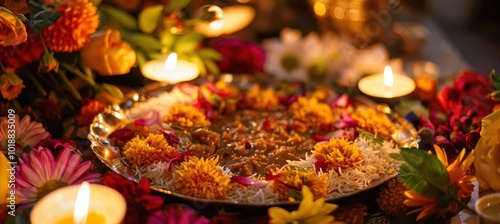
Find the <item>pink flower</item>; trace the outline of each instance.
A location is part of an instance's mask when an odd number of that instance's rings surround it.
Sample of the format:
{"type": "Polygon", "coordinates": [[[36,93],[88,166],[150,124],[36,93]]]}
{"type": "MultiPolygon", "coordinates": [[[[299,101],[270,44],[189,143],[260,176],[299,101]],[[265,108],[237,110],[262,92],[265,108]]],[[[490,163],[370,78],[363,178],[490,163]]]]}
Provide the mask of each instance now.
{"type": "Polygon", "coordinates": [[[16,165],[16,191],[19,203],[26,207],[30,207],[36,202],[49,193],[59,188],[70,185],[82,183],[84,181],[95,183],[99,182],[101,175],[97,173],[90,173],[90,161],[81,162],[82,158],[79,154],[72,154],[70,147],[65,147],[55,160],[50,148],[40,147],[29,151],[31,153],[23,154],[19,161],[20,165],[16,165]]]}
{"type": "Polygon", "coordinates": [[[50,136],[50,133],[46,131],[42,124],[38,122],[32,121],[29,115],[24,116],[22,120],[20,120],[17,114],[13,119],[9,119],[5,117],[0,118],[0,150],[5,153],[7,152],[8,148],[8,127],[14,127],[15,133],[16,154],[21,155],[22,148],[28,147],[30,148],[34,146],[43,139],[44,139],[50,136]]]}
{"type": "Polygon", "coordinates": [[[265,51],[256,44],[251,42],[247,42],[237,39],[220,39],[211,46],[222,55],[222,60],[218,64],[220,69],[222,73],[243,74],[251,74],[260,73],[264,72],[265,51]]]}
{"type": "Polygon", "coordinates": [[[162,224],[166,223],[187,224],[208,224],[210,220],[203,216],[198,216],[197,212],[190,208],[186,206],[182,205],[172,205],[167,207],[163,211],[159,210],[152,214],[147,220],[147,224],[162,224]]]}

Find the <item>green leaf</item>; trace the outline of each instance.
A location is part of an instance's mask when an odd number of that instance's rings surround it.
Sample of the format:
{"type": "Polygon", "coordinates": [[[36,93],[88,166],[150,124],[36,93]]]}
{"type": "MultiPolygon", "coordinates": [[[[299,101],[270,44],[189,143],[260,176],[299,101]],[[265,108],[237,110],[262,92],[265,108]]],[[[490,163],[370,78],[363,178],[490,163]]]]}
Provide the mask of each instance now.
{"type": "Polygon", "coordinates": [[[375,145],[373,146],[379,146],[383,144],[383,142],[388,141],[384,138],[379,136],[377,136],[367,131],[361,129],[357,129],[358,133],[364,138],[370,142],[371,142],[375,145]]]}
{"type": "Polygon", "coordinates": [[[207,69],[211,74],[216,75],[220,74],[220,70],[217,64],[213,61],[209,59],[205,59],[207,60],[204,60],[204,62],[206,66],[207,69]]]}
{"type": "Polygon", "coordinates": [[[203,58],[206,58],[211,59],[216,61],[220,61],[222,59],[222,55],[217,51],[211,48],[203,48],[198,51],[198,55],[203,58]]]}
{"type": "Polygon", "coordinates": [[[40,33],[41,30],[53,24],[61,15],[61,13],[57,12],[54,11],[49,9],[44,5],[34,1],[28,1],[28,6],[31,12],[31,21],[30,21],[36,33],[40,33]]]}
{"type": "Polygon", "coordinates": [[[495,70],[492,70],[491,77],[494,85],[497,90],[500,90],[500,75],[497,75],[495,70]]]}
{"type": "Polygon", "coordinates": [[[182,131],[184,131],[184,128],[180,126],[172,124],[173,125],[170,125],[171,128],[175,130],[182,131]]]}
{"type": "Polygon", "coordinates": [[[152,36],[143,34],[136,34],[131,37],[131,41],[136,45],[145,50],[157,50],[157,51],[161,50],[162,46],[160,42],[152,36]]]}
{"type": "Polygon", "coordinates": [[[195,64],[198,68],[200,72],[200,75],[206,75],[207,73],[207,71],[204,63],[201,57],[195,54],[193,55],[190,56],[192,57],[189,57],[188,61],[195,64]]]}
{"type": "Polygon", "coordinates": [[[0,89],[3,89],[4,88],[9,84],[6,77],[4,76],[6,75],[2,75],[1,77],[0,75],[0,89]]]}
{"type": "Polygon", "coordinates": [[[195,131],[201,129],[205,128],[203,127],[205,126],[196,126],[192,128],[191,127],[190,131],[195,131]]]}
{"type": "Polygon", "coordinates": [[[159,37],[162,45],[163,46],[167,46],[165,47],[171,48],[173,45],[176,39],[176,36],[168,31],[162,31],[159,37]]]}
{"type": "Polygon", "coordinates": [[[201,33],[197,32],[190,32],[186,34],[179,37],[175,43],[174,50],[175,53],[181,54],[186,53],[190,53],[194,52],[197,48],[200,42],[204,37],[201,33]]]}
{"type": "Polygon", "coordinates": [[[439,161],[435,155],[426,152],[422,150],[402,148],[400,154],[405,162],[401,165],[399,175],[400,178],[407,187],[421,194],[426,194],[425,190],[426,190],[431,186],[442,191],[447,189],[449,181],[449,176],[443,164],[439,161]]]}
{"type": "Polygon", "coordinates": [[[105,5],[101,5],[99,8],[102,12],[108,16],[114,21],[118,23],[121,26],[126,29],[132,30],[136,30],[138,27],[137,21],[131,15],[124,11],[110,6],[105,5]]]}
{"type": "Polygon", "coordinates": [[[139,68],[142,68],[143,66],[148,60],[144,53],[142,51],[138,50],[137,52],[136,50],[137,65],[138,63],[139,68]]]}
{"type": "Polygon", "coordinates": [[[123,98],[123,94],[119,88],[115,86],[110,84],[102,83],[101,86],[101,88],[114,97],[120,100],[121,102],[123,98]]]}
{"type": "Polygon", "coordinates": [[[141,31],[147,34],[149,34],[153,33],[158,26],[161,21],[162,21],[164,6],[162,5],[154,5],[156,6],[148,7],[146,8],[139,13],[138,20],[139,27],[141,31]]]}
{"type": "Polygon", "coordinates": [[[398,160],[403,161],[404,159],[401,154],[397,153],[392,153],[388,155],[390,156],[389,157],[395,160],[398,160]]]}
{"type": "Polygon", "coordinates": [[[20,77],[13,73],[7,73],[9,74],[5,74],[5,79],[6,77],[8,81],[13,85],[17,85],[23,83],[23,81],[20,77]]]}
{"type": "Polygon", "coordinates": [[[167,10],[170,12],[176,11],[181,9],[187,6],[190,2],[190,0],[172,0],[167,6],[167,10]]]}

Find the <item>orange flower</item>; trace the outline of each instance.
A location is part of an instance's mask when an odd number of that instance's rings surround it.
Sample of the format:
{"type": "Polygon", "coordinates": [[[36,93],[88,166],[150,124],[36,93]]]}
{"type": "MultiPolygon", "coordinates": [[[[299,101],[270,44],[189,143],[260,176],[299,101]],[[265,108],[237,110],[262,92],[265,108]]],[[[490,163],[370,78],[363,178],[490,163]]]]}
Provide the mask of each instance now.
{"type": "Polygon", "coordinates": [[[84,44],[90,40],[90,35],[94,33],[98,27],[99,19],[96,7],[87,0],[63,0],[57,4],[56,11],[61,13],[61,17],[53,24],[42,31],[46,45],[52,50],[58,52],[73,52],[78,50],[84,46],[84,44]]]}
{"type": "Polygon", "coordinates": [[[17,98],[23,88],[25,87],[22,80],[16,75],[12,73],[7,74],[3,75],[0,78],[0,83],[1,93],[4,99],[11,100],[17,98]]]}
{"type": "Polygon", "coordinates": [[[0,45],[5,46],[16,46],[23,43],[27,40],[27,35],[26,28],[21,18],[19,17],[11,11],[4,7],[0,7],[0,45]]]}
{"type": "Polygon", "coordinates": [[[101,112],[105,107],[105,105],[96,100],[91,100],[91,101],[86,104],[87,105],[82,106],[80,115],[76,118],[76,121],[79,126],[89,126],[92,122],[95,116],[101,112]]]}
{"type": "MultiPolygon", "coordinates": [[[[465,149],[461,151],[457,158],[450,165],[445,152],[439,147],[435,145],[436,156],[446,168],[450,179],[449,185],[457,184],[458,188],[456,197],[460,200],[470,197],[474,189],[474,185],[471,182],[475,180],[474,176],[467,174],[467,171],[474,159],[474,150],[471,151],[468,156],[464,159],[465,149]]],[[[436,215],[436,218],[444,218],[447,214],[452,213],[452,214],[458,212],[461,208],[457,202],[452,201],[444,207],[439,206],[434,198],[430,198],[411,190],[408,190],[404,193],[407,198],[404,202],[405,205],[410,207],[415,206],[419,207],[408,214],[420,212],[417,218],[417,221],[424,220],[433,215],[436,215]]]]}
{"type": "Polygon", "coordinates": [[[328,192],[328,188],[330,183],[328,179],[328,175],[326,173],[319,175],[316,173],[314,169],[287,166],[282,170],[275,173],[279,173],[279,177],[271,182],[270,187],[277,193],[280,200],[285,200],[293,197],[293,190],[297,190],[302,188],[304,186],[308,186],[313,194],[315,200],[326,196],[328,192]]]}
{"type": "Polygon", "coordinates": [[[101,75],[116,75],[129,73],[131,67],[135,65],[136,59],[136,53],[129,44],[121,40],[120,34],[118,30],[107,29],[109,30],[95,33],[91,38],[91,41],[84,46],[80,52],[83,63],[87,66],[97,71],[101,75]]]}

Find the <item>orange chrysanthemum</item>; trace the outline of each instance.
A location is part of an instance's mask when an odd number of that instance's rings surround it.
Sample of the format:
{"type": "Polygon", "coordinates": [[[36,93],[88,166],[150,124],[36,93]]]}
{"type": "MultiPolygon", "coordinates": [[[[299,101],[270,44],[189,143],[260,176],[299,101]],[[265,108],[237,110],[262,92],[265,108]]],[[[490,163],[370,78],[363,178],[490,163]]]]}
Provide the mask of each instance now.
{"type": "Polygon", "coordinates": [[[333,116],[333,112],[331,108],[328,104],[319,102],[317,98],[309,98],[300,96],[295,102],[291,104],[289,110],[293,115],[295,119],[305,122],[309,126],[319,126],[327,129],[333,126],[334,120],[333,116]]]}
{"type": "Polygon", "coordinates": [[[196,126],[203,126],[208,127],[211,123],[201,111],[195,107],[191,105],[185,105],[177,104],[169,109],[169,113],[162,119],[165,123],[177,125],[187,129],[192,128],[196,126]]]}
{"type": "Polygon", "coordinates": [[[230,183],[230,179],[228,175],[222,171],[222,169],[218,164],[218,157],[206,158],[208,159],[193,157],[180,165],[180,169],[176,170],[175,172],[178,176],[174,184],[176,191],[182,194],[198,198],[215,199],[226,199],[229,189],[231,188],[230,183]]]}
{"type": "MultiPolygon", "coordinates": [[[[473,175],[468,174],[467,171],[474,159],[474,151],[473,149],[464,160],[465,150],[464,148],[453,163],[449,164],[446,154],[441,148],[435,145],[436,156],[446,168],[450,179],[449,185],[457,184],[458,190],[456,197],[460,200],[466,199],[471,196],[475,186],[471,183],[476,179],[473,175]]],[[[414,210],[408,214],[420,212],[417,218],[417,221],[424,220],[435,214],[437,218],[445,218],[449,213],[453,214],[459,211],[461,208],[457,202],[451,201],[446,207],[439,207],[439,206],[434,198],[429,198],[411,190],[407,190],[404,195],[408,198],[404,202],[405,205],[411,207],[416,206],[421,207],[414,210]]]]}
{"type": "Polygon", "coordinates": [[[138,167],[145,167],[155,163],[162,162],[169,162],[173,158],[174,158],[173,154],[177,149],[170,145],[162,134],[149,134],[146,138],[142,138],[137,136],[127,142],[123,148],[123,152],[126,158],[132,165],[136,165],[138,167]]]}
{"type": "Polygon", "coordinates": [[[392,139],[392,135],[396,129],[395,124],[389,119],[385,113],[379,112],[372,108],[368,108],[364,109],[360,109],[350,116],[358,122],[358,127],[371,133],[377,134],[379,136],[383,137],[387,139],[392,139]]]}
{"type": "Polygon", "coordinates": [[[274,192],[278,193],[279,200],[285,200],[294,196],[291,194],[293,190],[300,191],[304,185],[309,187],[314,196],[315,200],[326,196],[328,192],[328,188],[330,183],[328,177],[326,173],[319,175],[316,173],[314,169],[296,167],[286,166],[279,174],[278,178],[272,181],[270,185],[274,192]]]}
{"type": "Polygon", "coordinates": [[[99,23],[99,19],[96,7],[87,0],[65,0],[57,4],[56,11],[61,13],[61,17],[53,24],[42,31],[46,45],[50,49],[57,52],[73,52],[82,48],[90,39],[90,35],[96,31],[99,23]]]}
{"type": "Polygon", "coordinates": [[[362,163],[364,159],[364,155],[354,142],[341,138],[331,138],[328,142],[315,144],[313,154],[318,160],[321,160],[325,162],[328,170],[332,170],[339,173],[339,170],[347,169],[355,167],[360,168],[362,167],[362,163]]]}

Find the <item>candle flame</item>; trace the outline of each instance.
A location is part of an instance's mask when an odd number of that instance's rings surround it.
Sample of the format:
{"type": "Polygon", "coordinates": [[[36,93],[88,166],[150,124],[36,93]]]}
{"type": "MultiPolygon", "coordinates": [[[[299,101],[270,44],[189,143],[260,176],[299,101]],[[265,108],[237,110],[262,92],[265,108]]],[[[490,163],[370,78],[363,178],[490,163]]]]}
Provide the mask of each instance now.
{"type": "Polygon", "coordinates": [[[218,30],[222,28],[224,24],[224,19],[219,19],[214,21],[213,21],[209,23],[209,27],[214,30],[218,30]]]}
{"type": "Polygon", "coordinates": [[[393,85],[394,79],[392,70],[390,66],[386,65],[384,69],[384,85],[387,87],[392,87],[393,85]]]}
{"type": "Polygon", "coordinates": [[[167,71],[171,71],[175,69],[177,63],[178,57],[176,53],[171,53],[168,57],[165,63],[164,67],[167,71]]]}
{"type": "Polygon", "coordinates": [[[90,187],[88,182],[84,181],[81,185],[80,189],[79,189],[75,203],[74,211],[73,216],[73,223],[76,224],[85,224],[87,221],[87,217],[89,208],[90,198],[90,187]]]}

